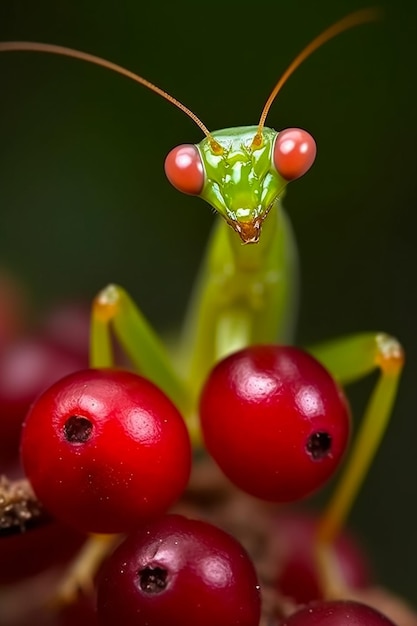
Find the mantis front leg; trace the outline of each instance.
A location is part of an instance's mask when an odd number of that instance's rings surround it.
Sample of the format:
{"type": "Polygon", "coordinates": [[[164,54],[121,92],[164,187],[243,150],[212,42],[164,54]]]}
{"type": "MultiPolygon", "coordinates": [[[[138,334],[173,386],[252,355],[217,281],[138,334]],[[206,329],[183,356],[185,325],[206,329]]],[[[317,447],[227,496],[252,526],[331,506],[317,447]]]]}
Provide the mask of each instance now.
{"type": "Polygon", "coordinates": [[[337,581],[337,573],[332,565],[331,552],[329,548],[340,530],[349,512],[372,461],[388,424],[396,394],[404,362],[403,349],[396,339],[383,333],[363,333],[334,340],[310,348],[310,352],[326,366],[340,384],[345,385],[361,378],[379,368],[379,377],[366,407],[361,426],[354,442],[353,449],[331,500],[322,516],[317,535],[317,556],[324,589],[328,596],[337,593],[340,585],[337,581]]]}
{"type": "Polygon", "coordinates": [[[205,378],[215,362],[232,352],[251,344],[291,341],[296,319],[297,291],[297,260],[294,240],[290,223],[277,200],[265,222],[262,239],[255,245],[244,245],[224,220],[219,220],[211,238],[184,326],[182,339],[179,345],[180,367],[176,368],[166,348],[128,295],[121,287],[110,285],[97,296],[93,306],[91,348],[91,363],[95,366],[109,366],[113,363],[110,336],[111,328],[139,372],[146,376],[163,389],[186,415],[192,411],[205,378]]]}
{"type": "Polygon", "coordinates": [[[128,294],[122,287],[113,284],[108,286],[99,293],[93,302],[90,347],[90,363],[92,367],[110,367],[114,365],[111,337],[112,330],[137,371],[161,388],[186,415],[189,409],[189,402],[186,387],[181,377],[176,371],[165,346],[128,294]]]}

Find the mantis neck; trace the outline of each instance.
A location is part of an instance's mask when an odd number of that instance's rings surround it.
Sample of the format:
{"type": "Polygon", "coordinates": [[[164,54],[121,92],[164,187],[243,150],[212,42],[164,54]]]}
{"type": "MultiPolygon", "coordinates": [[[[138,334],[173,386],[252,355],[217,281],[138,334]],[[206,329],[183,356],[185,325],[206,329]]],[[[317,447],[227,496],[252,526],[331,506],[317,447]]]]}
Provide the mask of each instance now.
{"type": "Polygon", "coordinates": [[[296,253],[290,225],[277,199],[264,222],[260,239],[257,243],[243,244],[236,233],[221,219],[215,227],[192,299],[183,334],[182,353],[187,355],[185,367],[187,379],[196,398],[203,382],[212,366],[221,358],[251,343],[271,343],[277,340],[288,340],[295,319],[296,287],[296,253]]]}

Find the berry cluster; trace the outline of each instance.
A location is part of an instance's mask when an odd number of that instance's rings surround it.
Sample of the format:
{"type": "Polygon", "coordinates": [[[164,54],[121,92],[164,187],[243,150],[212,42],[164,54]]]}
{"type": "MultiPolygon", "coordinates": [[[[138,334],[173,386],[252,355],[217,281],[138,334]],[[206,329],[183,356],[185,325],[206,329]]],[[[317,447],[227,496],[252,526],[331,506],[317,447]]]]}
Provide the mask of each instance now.
{"type": "MultiPolygon", "coordinates": [[[[90,369],[78,371],[61,379],[42,394],[32,406],[23,425],[21,444],[21,456],[24,469],[39,499],[54,516],[86,532],[123,532],[166,511],[180,497],[188,481],[191,464],[191,448],[186,426],[175,406],[154,384],[134,373],[115,369],[90,369]]],[[[333,474],[345,449],[349,431],[349,411],[343,394],[326,370],[307,353],[292,347],[263,346],[245,349],[220,362],[212,371],[201,395],[200,411],[202,431],[207,449],[229,479],[244,491],[261,498],[277,502],[295,501],[312,492],[333,474]]]]}
{"type": "MultiPolygon", "coordinates": [[[[150,626],[197,624],[201,626],[257,626],[264,617],[281,626],[349,625],[384,626],[392,622],[363,603],[325,602],[314,553],[316,519],[298,513],[278,514],[275,508],[267,513],[271,523],[264,552],[272,563],[273,576],[264,574],[259,562],[259,541],[249,541],[238,531],[239,506],[232,524],[214,505],[199,510],[187,500],[187,488],[193,463],[193,452],[187,426],[175,405],[157,386],[138,374],[119,368],[86,369],[84,355],[71,350],[71,330],[63,334],[69,345],[56,344],[56,323],[40,336],[10,341],[1,354],[2,380],[12,379],[13,357],[22,349],[25,363],[29,352],[46,364],[32,388],[0,387],[0,411],[12,417],[0,422],[7,449],[16,452],[16,432],[21,429],[20,454],[24,471],[50,522],[0,541],[0,556],[5,567],[0,570],[0,582],[8,585],[23,577],[31,576],[69,558],[79,548],[86,533],[125,533],[126,537],[104,562],[96,581],[96,610],[89,603],[60,614],[57,624],[96,623],[101,626],[146,624],[150,626]],[[279,609],[267,607],[265,588],[286,599],[279,609]],[[30,552],[29,567],[16,567],[18,549],[30,552]],[[285,619],[287,606],[294,608],[307,602],[317,602],[285,619]],[[171,513],[174,504],[180,514],[171,513]]],[[[248,347],[220,361],[211,371],[199,396],[200,427],[207,456],[201,449],[195,452],[194,469],[212,458],[228,480],[221,484],[232,500],[244,493],[264,501],[279,503],[298,501],[321,487],[331,477],[341,461],[349,439],[350,415],[346,397],[325,368],[308,353],[295,347],[265,345],[248,347]]],[[[370,577],[362,553],[348,537],[342,535],[333,549],[345,586],[362,588],[369,584],[370,577]]]]}

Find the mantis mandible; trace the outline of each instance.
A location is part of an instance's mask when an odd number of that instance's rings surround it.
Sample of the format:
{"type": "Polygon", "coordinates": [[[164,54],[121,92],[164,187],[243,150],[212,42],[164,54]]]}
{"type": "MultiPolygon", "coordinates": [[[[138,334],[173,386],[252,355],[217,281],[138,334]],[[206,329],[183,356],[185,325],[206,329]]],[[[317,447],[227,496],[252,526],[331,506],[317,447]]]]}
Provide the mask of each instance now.
{"type": "MultiPolygon", "coordinates": [[[[187,144],[173,149],[166,159],[165,168],[168,178],[175,187],[186,193],[200,196],[212,206],[219,217],[212,235],[186,319],[176,355],[172,357],[125,291],[117,285],[109,285],[94,299],[91,330],[91,365],[95,367],[112,366],[113,360],[109,331],[111,327],[137,369],[164,390],[183,412],[197,446],[199,442],[199,433],[195,418],[197,398],[203,382],[214,363],[233,351],[251,344],[291,341],[295,318],[297,258],[292,230],[281,204],[287,183],[303,175],[313,163],[316,151],[315,141],[305,130],[289,129],[279,132],[264,126],[271,106],[282,86],[300,64],[324,43],[351,27],[375,20],[378,16],[376,9],[364,9],[347,16],[316,37],[294,60],[272,90],[257,125],[210,132],[197,116],[179,101],[142,77],[120,66],[90,54],[55,45],[27,42],[1,42],[0,51],[30,51],[64,55],[105,67],[139,83],[166,99],[184,112],[199,126],[205,137],[197,146],[187,144]]],[[[391,412],[403,363],[403,350],[394,338],[382,333],[370,332],[340,338],[309,348],[310,352],[325,365],[339,383],[345,385],[379,368],[380,375],[370,399],[347,465],[335,493],[323,515],[318,534],[318,558],[322,566],[324,586],[330,587],[325,547],[330,545],[345,520],[381,439],[391,412]]]]}

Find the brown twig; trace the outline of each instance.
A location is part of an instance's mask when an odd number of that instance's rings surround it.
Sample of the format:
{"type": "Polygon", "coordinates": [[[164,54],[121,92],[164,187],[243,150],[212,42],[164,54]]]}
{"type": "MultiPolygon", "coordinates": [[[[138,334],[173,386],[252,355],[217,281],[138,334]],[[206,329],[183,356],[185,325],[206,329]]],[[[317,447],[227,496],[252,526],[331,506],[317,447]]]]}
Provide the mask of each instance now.
{"type": "Polygon", "coordinates": [[[39,525],[49,520],[49,517],[34,494],[30,484],[28,480],[22,479],[13,481],[4,476],[0,476],[0,536],[18,533],[39,525]]]}

